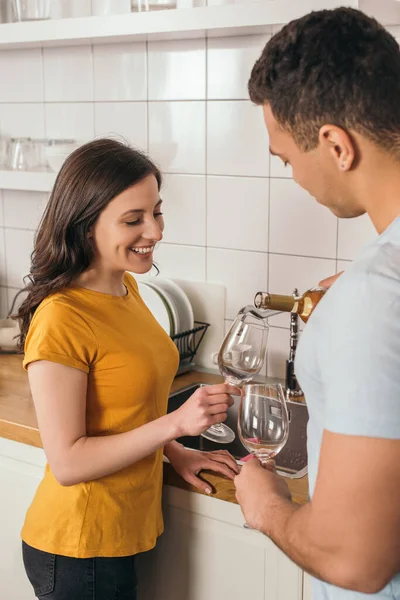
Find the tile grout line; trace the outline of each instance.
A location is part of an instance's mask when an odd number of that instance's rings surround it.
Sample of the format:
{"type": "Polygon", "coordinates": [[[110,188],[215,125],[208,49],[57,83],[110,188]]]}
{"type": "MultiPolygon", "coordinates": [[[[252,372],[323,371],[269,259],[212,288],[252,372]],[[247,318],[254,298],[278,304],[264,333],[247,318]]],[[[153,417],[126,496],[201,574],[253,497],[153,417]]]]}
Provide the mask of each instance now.
{"type": "MultiPolygon", "coordinates": [[[[95,79],[96,81],[95,72],[95,68],[94,45],[90,43],[91,55],[92,77],[92,117],[93,133],[93,137],[96,137],[96,124],[95,103],[95,79]]],[[[92,1],[91,3],[91,13],[92,11],[92,1]]]]}
{"type": "MultiPolygon", "coordinates": [[[[94,100],[54,100],[47,102],[50,104],[74,104],[78,103],[83,104],[115,102],[124,103],[132,103],[139,104],[145,102],[143,99],[103,100],[94,100]]],[[[205,98],[192,99],[171,99],[151,100],[152,102],[161,104],[164,103],[188,103],[203,102],[205,98]]],[[[43,103],[39,101],[0,101],[0,107],[3,105],[35,105],[43,103]]],[[[248,103],[248,99],[218,99],[208,98],[207,101],[224,103],[231,102],[239,102],[248,103]]],[[[146,46],[149,44],[146,41],[146,46]]],[[[92,48],[95,45],[91,44],[92,48]]],[[[43,52],[44,48],[41,49],[43,52]]]]}
{"type": "Polygon", "coordinates": [[[339,257],[338,259],[339,245],[339,218],[337,218],[336,238],[336,261],[335,265],[336,273],[338,270],[338,265],[339,257]]]}
{"type": "Polygon", "coordinates": [[[146,58],[145,63],[146,90],[146,149],[149,156],[150,150],[150,114],[149,116],[150,108],[150,103],[149,98],[150,94],[149,77],[149,43],[146,39],[145,46],[145,54],[146,58]]]}
{"type": "Polygon", "coordinates": [[[48,134],[47,118],[46,103],[46,85],[45,78],[44,55],[44,47],[40,47],[41,53],[41,60],[42,82],[42,92],[43,96],[42,105],[44,129],[44,136],[45,138],[49,137],[48,134]]]}
{"type": "Polygon", "coordinates": [[[209,255],[208,250],[208,39],[206,36],[205,41],[205,133],[204,131],[205,139],[205,281],[208,282],[208,259],[209,255]]]}

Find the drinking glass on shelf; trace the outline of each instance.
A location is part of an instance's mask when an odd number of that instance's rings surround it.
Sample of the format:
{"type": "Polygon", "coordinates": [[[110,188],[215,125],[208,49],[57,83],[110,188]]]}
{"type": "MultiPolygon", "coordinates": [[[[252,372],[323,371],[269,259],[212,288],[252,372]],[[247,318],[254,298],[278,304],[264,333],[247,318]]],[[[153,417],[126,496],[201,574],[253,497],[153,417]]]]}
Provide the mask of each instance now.
{"type": "Polygon", "coordinates": [[[13,138],[9,139],[7,144],[6,169],[27,171],[31,170],[37,166],[37,159],[34,144],[31,138],[24,138],[13,138]]]}
{"type": "Polygon", "coordinates": [[[177,8],[177,0],[132,0],[131,4],[131,8],[132,12],[140,12],[155,11],[169,9],[173,9],[177,8]]]}
{"type": "Polygon", "coordinates": [[[273,458],[280,452],[287,442],[289,431],[289,420],[284,391],[281,384],[270,385],[266,384],[249,384],[244,386],[238,416],[238,430],[239,438],[245,448],[256,456],[262,464],[273,458]]]}
{"type": "Polygon", "coordinates": [[[51,0],[12,0],[13,11],[14,15],[14,21],[30,21],[50,19],[51,13],[51,0]]]}
{"type": "MultiPolygon", "coordinates": [[[[251,380],[255,375],[259,373],[263,365],[266,351],[269,328],[267,320],[260,317],[255,309],[247,312],[241,312],[236,318],[224,339],[218,354],[218,366],[227,383],[237,387],[251,380]]],[[[235,434],[227,425],[221,423],[210,426],[201,436],[214,442],[223,443],[231,443],[235,438],[235,434]]]]}

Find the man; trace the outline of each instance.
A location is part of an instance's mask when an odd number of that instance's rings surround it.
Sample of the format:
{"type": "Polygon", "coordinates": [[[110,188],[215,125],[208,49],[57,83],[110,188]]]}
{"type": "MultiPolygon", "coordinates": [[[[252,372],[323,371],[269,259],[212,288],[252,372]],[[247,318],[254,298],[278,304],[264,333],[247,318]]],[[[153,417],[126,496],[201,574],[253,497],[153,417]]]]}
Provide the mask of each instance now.
{"type": "Polygon", "coordinates": [[[311,501],[302,507],[293,504],[285,481],[253,459],[246,463],[236,478],[237,496],[248,524],[269,536],[291,559],[314,576],[313,600],[352,600],[364,598],[400,599],[400,51],[395,39],[375,21],[357,10],[342,8],[336,10],[315,12],[287,25],[269,41],[251,74],[249,90],[252,101],[262,106],[272,154],[291,164],[295,181],[340,218],[351,218],[367,213],[380,235],[330,288],[307,324],[298,348],[296,371],[309,408],[308,451],[311,501]]]}

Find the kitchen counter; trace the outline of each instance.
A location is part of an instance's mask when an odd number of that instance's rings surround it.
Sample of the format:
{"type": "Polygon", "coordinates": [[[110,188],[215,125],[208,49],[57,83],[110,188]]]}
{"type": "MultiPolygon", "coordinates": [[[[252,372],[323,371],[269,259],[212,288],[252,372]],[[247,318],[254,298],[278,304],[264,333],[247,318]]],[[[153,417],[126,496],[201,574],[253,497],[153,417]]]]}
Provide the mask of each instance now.
{"type": "MultiPolygon", "coordinates": [[[[26,372],[22,368],[22,355],[0,355],[0,437],[12,440],[40,448],[42,448],[40,436],[26,372]]],[[[210,483],[213,489],[212,497],[230,502],[236,503],[234,483],[216,474],[204,471],[201,476],[205,480],[210,483]]],[[[194,371],[176,377],[171,390],[176,391],[194,382],[208,383],[212,384],[222,382],[222,377],[215,374],[194,371]]],[[[287,479],[294,502],[301,504],[307,502],[308,496],[308,478],[304,477],[300,479],[287,479]]],[[[172,468],[169,464],[164,463],[164,484],[200,493],[197,489],[185,482],[172,468]]]]}

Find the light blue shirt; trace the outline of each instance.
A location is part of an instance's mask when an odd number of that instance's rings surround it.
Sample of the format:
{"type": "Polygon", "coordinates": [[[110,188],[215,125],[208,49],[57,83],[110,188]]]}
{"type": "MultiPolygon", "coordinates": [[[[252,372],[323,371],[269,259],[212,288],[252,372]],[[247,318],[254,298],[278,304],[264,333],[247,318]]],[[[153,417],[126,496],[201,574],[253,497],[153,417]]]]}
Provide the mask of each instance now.
{"type": "MultiPolygon", "coordinates": [[[[324,429],[335,433],[393,439],[400,439],[400,216],[371,244],[358,257],[325,295],[314,311],[301,337],[297,352],[296,373],[307,400],[310,417],[308,427],[308,452],[310,495],[315,489],[321,443],[324,429]]],[[[379,594],[369,595],[346,590],[315,580],[313,584],[313,600],[340,600],[383,599],[400,600],[400,572],[379,594]]]]}

